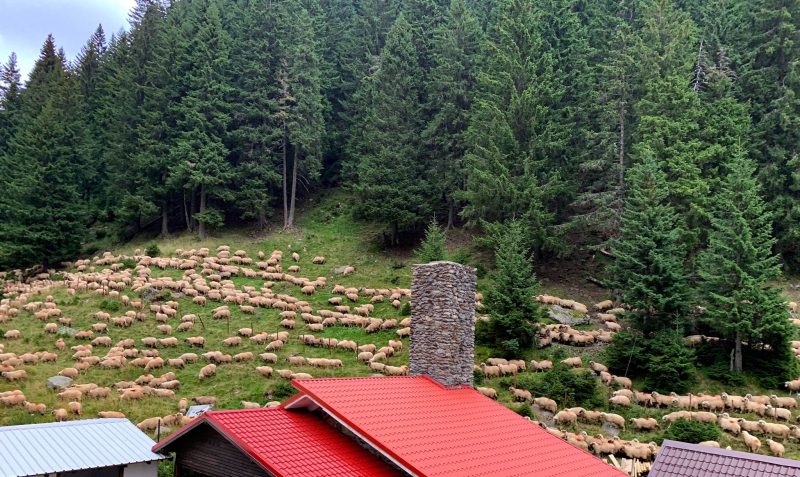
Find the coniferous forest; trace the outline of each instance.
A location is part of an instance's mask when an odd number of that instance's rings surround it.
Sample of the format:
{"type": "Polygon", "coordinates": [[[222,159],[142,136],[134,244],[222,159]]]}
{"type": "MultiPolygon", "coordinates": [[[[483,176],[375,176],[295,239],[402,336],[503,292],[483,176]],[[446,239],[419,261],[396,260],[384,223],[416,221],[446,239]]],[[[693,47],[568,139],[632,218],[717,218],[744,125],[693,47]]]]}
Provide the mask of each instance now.
{"type": "MultiPolygon", "coordinates": [[[[77,257],[90,232],[101,224],[122,240],[156,227],[164,235],[188,230],[202,237],[227,223],[292,226],[298,207],[320,189],[339,187],[349,190],[351,211],[357,218],[381,224],[390,246],[415,238],[435,216],[444,227],[467,227],[498,238],[498,261],[505,260],[511,277],[536,259],[564,257],[578,250],[594,250],[614,257],[607,270],[609,284],[636,310],[639,328],[659,335],[695,309],[698,294],[711,328],[736,343],[731,370],[742,370],[743,341],[786,348],[790,325],[784,304],[769,283],[783,273],[800,272],[800,0],[138,0],[127,31],[112,33],[98,27],[76,59],[66,57],[53,37],[46,38],[28,82],[22,82],[13,54],[2,68],[0,105],[0,268],[48,265],[77,257]]],[[[510,312],[503,335],[519,335],[521,318],[510,312]]]]}

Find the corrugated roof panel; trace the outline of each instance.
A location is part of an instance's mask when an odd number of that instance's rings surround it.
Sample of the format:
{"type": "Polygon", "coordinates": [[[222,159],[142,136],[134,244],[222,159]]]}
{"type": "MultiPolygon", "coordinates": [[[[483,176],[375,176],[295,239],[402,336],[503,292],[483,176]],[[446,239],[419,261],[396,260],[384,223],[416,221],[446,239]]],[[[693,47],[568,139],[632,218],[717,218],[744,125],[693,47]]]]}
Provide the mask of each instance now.
{"type": "Polygon", "coordinates": [[[513,477],[527,475],[542,477],[622,477],[626,475],[590,454],[561,440],[500,404],[467,387],[448,388],[425,376],[397,377],[331,378],[296,380],[292,383],[303,393],[283,405],[290,407],[306,395],[336,419],[360,435],[373,446],[413,473],[430,477],[513,477]]]}
{"type": "Polygon", "coordinates": [[[800,461],[754,454],[674,441],[664,440],[648,477],[734,477],[744,476],[753,477],[762,476],[789,477],[800,477],[800,461]],[[680,459],[668,458],[672,456],[680,456],[680,459]]]}
{"type": "Polygon", "coordinates": [[[150,451],[155,442],[126,419],[93,419],[79,421],[0,427],[0,477],[19,477],[42,474],[121,465],[159,460],[166,458],[150,451]]]}

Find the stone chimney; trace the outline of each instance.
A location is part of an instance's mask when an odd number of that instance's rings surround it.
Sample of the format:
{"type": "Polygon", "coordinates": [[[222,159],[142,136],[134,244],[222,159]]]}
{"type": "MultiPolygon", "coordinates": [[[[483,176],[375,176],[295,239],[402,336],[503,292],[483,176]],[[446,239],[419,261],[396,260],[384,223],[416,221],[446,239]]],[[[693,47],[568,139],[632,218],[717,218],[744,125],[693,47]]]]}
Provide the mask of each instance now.
{"type": "Polygon", "coordinates": [[[410,375],[427,375],[445,386],[471,385],[473,375],[475,326],[474,322],[475,306],[476,276],[475,269],[451,262],[439,261],[426,264],[414,265],[412,283],[412,317],[410,347],[410,375]]]}

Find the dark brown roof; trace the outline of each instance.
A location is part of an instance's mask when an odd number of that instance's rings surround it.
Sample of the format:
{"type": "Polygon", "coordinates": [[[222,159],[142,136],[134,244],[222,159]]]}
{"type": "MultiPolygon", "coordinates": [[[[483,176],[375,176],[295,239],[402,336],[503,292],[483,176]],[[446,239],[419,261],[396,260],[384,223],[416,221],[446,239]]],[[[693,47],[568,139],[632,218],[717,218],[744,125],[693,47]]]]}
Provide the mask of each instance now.
{"type": "Polygon", "coordinates": [[[648,477],[769,477],[800,476],[800,461],[754,454],[668,440],[664,440],[648,477]]]}

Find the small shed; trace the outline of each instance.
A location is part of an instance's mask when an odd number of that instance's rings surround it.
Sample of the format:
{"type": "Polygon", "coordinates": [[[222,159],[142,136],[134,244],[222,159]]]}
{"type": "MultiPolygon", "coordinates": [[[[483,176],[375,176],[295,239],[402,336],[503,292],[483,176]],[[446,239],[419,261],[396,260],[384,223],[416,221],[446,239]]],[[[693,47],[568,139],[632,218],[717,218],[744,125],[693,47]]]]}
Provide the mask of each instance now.
{"type": "Polygon", "coordinates": [[[0,427],[0,477],[156,477],[158,470],[158,461],[168,457],[150,451],[155,443],[127,419],[93,419],[78,421],[0,427]]]}

